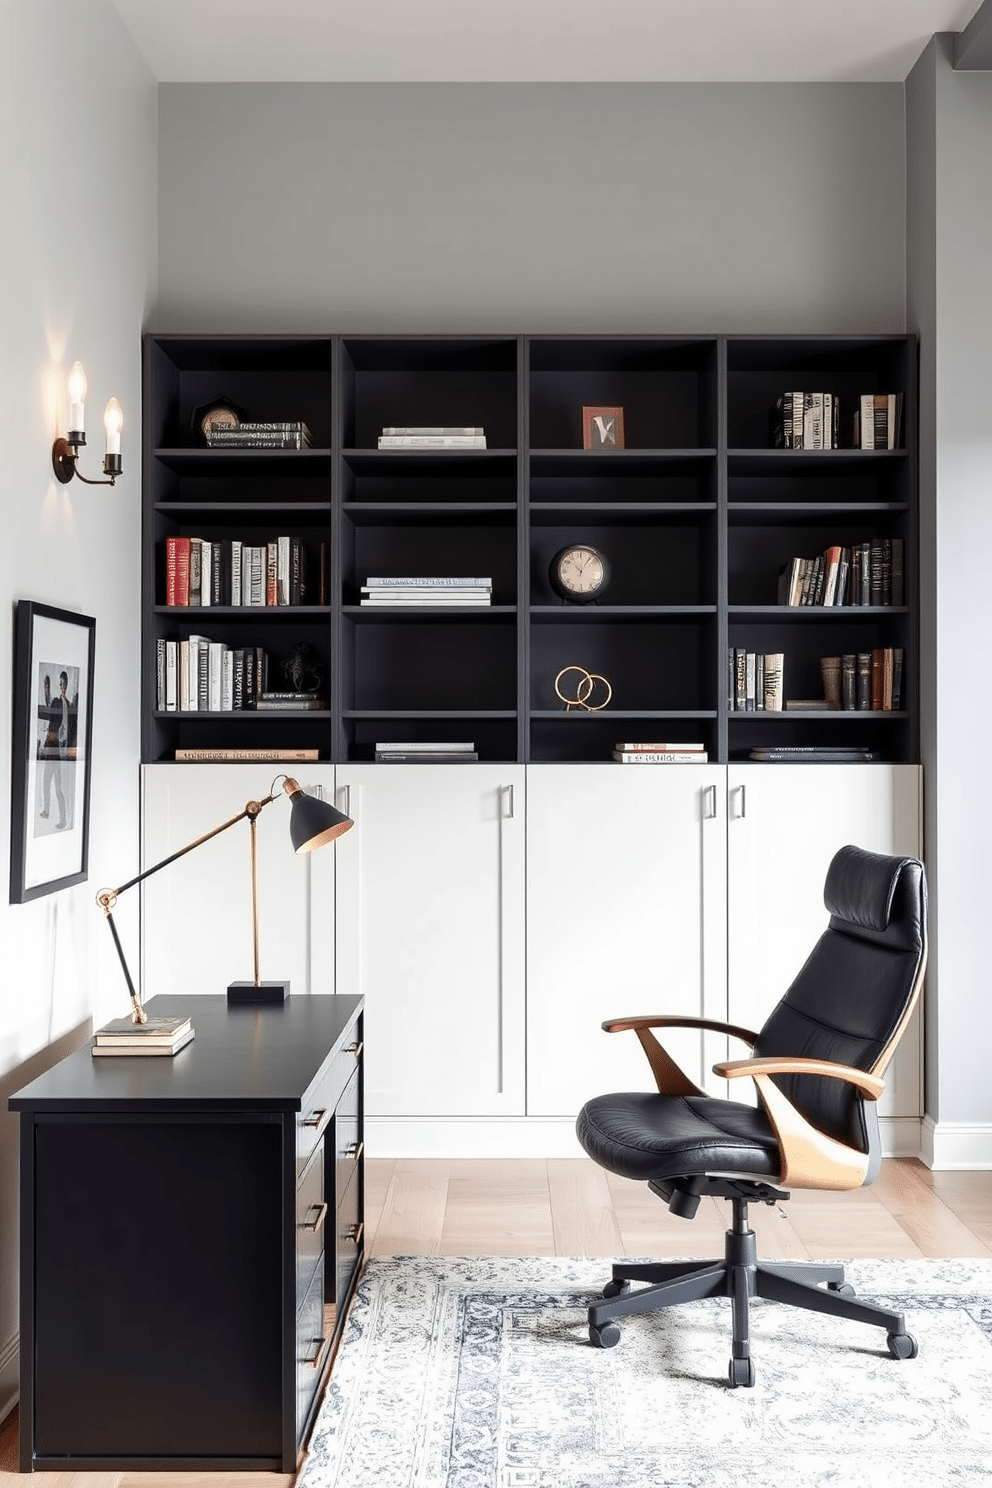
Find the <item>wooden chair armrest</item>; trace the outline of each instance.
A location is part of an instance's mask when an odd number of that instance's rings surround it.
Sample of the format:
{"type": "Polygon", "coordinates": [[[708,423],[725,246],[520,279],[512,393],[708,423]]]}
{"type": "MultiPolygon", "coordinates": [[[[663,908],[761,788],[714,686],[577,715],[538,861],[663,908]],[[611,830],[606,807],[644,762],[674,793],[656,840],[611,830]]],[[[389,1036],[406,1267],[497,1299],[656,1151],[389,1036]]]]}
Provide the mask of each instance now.
{"type": "Polygon", "coordinates": [[[752,1047],[757,1038],[757,1033],[738,1026],[711,1019],[675,1015],[673,1016],[641,1016],[607,1020],[602,1023],[603,1030],[609,1033],[655,1027],[691,1028],[724,1033],[737,1037],[752,1047]]]}
{"type": "Polygon", "coordinates": [[[883,1092],[884,1080],[848,1066],[813,1059],[769,1057],[719,1063],[713,1067],[716,1074],[732,1079],[746,1074],[753,1078],[762,1105],[772,1126],[779,1146],[781,1165],[778,1183],[794,1188],[844,1191],[863,1186],[868,1171],[868,1155],[819,1131],[792,1104],[771,1077],[782,1074],[812,1074],[846,1080],[874,1101],[883,1092]]]}
{"type": "Polygon", "coordinates": [[[740,1038],[751,1046],[758,1035],[750,1031],[710,1019],[674,1016],[640,1016],[605,1021],[602,1026],[605,1032],[634,1031],[638,1037],[651,1068],[659,1093],[672,1096],[705,1096],[705,1092],[690,1079],[650,1031],[654,1028],[687,1028],[726,1033],[740,1038]]]}
{"type": "Polygon", "coordinates": [[[720,1062],[713,1066],[714,1073],[729,1080],[742,1076],[794,1074],[817,1075],[843,1080],[857,1087],[871,1100],[878,1100],[885,1090],[885,1081],[874,1075],[856,1068],[826,1061],[804,1058],[769,1057],[720,1062]]]}

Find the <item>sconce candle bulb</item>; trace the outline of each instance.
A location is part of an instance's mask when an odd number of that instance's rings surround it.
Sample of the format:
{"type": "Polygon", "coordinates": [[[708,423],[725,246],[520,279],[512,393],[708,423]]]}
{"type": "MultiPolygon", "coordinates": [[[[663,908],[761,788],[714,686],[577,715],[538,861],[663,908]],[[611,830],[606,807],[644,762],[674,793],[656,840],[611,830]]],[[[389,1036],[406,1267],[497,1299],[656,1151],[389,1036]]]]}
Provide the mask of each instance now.
{"type": "Polygon", "coordinates": [[[103,468],[105,480],[91,479],[83,475],[78,467],[79,449],[86,444],[84,429],[84,405],[87,388],[86,374],[82,365],[77,359],[71,366],[68,377],[68,431],[66,436],[55,439],[52,450],[52,463],[55,474],[60,483],[67,484],[76,476],[86,484],[115,484],[116,477],[122,473],[121,450],[122,408],[115,396],[110,399],[105,409],[106,451],[103,468]]]}

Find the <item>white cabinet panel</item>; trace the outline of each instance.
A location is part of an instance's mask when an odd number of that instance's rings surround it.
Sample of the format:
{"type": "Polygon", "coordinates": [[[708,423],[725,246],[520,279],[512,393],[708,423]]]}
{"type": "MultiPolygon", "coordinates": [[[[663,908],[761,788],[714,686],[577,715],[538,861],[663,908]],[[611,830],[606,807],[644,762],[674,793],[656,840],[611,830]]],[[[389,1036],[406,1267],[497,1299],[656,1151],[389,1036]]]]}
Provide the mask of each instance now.
{"type": "MultiPolygon", "coordinates": [[[[828,923],[822,894],[827,869],[836,850],[849,843],[876,852],[920,855],[922,771],[917,766],[741,764],[728,767],[728,981],[730,1021],[757,1029],[793,979],[828,923]]],[[[915,1025],[906,1032],[888,1076],[889,1087],[879,1109],[881,1114],[914,1116],[920,1113],[921,1062],[918,1014],[915,1025]]]]}
{"type": "MultiPolygon", "coordinates": [[[[605,1035],[600,1024],[609,1017],[652,1014],[726,1015],[726,912],[725,769],[714,766],[612,767],[579,764],[528,768],[527,877],[528,991],[528,1115],[573,1116],[592,1095],[613,1089],[652,1089],[650,1070],[634,1033],[605,1035]]],[[[665,1034],[666,1046],[697,1081],[703,1067],[703,1048],[698,1033],[665,1034]]]]}
{"type": "MultiPolygon", "coordinates": [[[[292,994],[333,993],[334,891],[336,845],[298,857],[289,838],[290,804],[283,794],[278,765],[162,763],[143,767],[141,867],[145,869],[243,810],[248,801],[264,798],[278,779],[278,796],[257,818],[259,901],[260,979],[290,981],[292,994]]],[[[230,981],[253,979],[249,824],[245,819],[148,879],[142,886],[142,996],[146,999],[158,993],[225,993],[230,981]]],[[[293,767],[304,790],[331,796],[335,767],[320,763],[293,767]]]]}
{"type": "Polygon", "coordinates": [[[338,843],[338,990],[366,997],[366,1109],[369,1116],[522,1115],[524,1055],[524,875],[525,771],[520,765],[339,765],[339,805],[353,816],[357,826],[338,843]]]}

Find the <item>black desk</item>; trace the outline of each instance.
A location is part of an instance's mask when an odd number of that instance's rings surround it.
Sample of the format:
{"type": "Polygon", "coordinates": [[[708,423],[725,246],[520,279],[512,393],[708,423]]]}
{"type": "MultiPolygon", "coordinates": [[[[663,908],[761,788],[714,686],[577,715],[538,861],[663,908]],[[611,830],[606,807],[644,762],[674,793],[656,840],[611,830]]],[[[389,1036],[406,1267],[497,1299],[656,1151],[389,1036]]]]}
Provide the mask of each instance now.
{"type": "Polygon", "coordinates": [[[21,1113],[21,1243],[20,1402],[21,1470],[294,1470],[318,1404],[319,1390],[363,1259],[362,998],[298,996],[275,1008],[228,1007],[225,997],[162,997],[147,1004],[151,1014],[191,1014],[196,1038],[173,1058],[92,1058],[88,1045],[19,1091],[8,1104],[21,1113]]]}

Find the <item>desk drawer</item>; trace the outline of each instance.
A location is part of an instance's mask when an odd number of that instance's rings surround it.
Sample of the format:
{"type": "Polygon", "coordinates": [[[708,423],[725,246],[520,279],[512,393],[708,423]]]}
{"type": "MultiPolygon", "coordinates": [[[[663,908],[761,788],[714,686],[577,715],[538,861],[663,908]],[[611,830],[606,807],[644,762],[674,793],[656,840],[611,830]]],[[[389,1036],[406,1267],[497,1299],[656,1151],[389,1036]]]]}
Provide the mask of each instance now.
{"type": "Polygon", "coordinates": [[[335,1116],[335,1192],[339,1199],[345,1192],[362,1160],[363,1146],[359,1134],[359,1076],[357,1068],[338,1104],[335,1116]]]}
{"type": "Polygon", "coordinates": [[[297,1154],[297,1177],[299,1178],[318,1142],[323,1135],[349,1082],[356,1073],[361,1057],[362,1045],[355,1036],[346,1048],[340,1050],[322,1076],[307,1093],[303,1106],[297,1118],[296,1150],[297,1154]]]}
{"type": "Polygon", "coordinates": [[[298,1442],[305,1427],[316,1389],[321,1379],[331,1339],[331,1329],[325,1325],[324,1294],[324,1267],[322,1257],[297,1316],[297,1361],[296,1365],[297,1435],[298,1442]]]}
{"type": "Polygon", "coordinates": [[[301,1305],[317,1264],[324,1252],[328,1206],[324,1197],[324,1151],[322,1146],[315,1153],[298,1186],[296,1208],[296,1286],[297,1306],[301,1305]]]}
{"type": "Polygon", "coordinates": [[[336,1218],[335,1257],[335,1286],[336,1326],[340,1326],[340,1321],[358,1260],[363,1250],[364,1238],[362,1217],[360,1211],[362,1186],[357,1180],[351,1182],[344,1194],[340,1195],[336,1218]]]}

